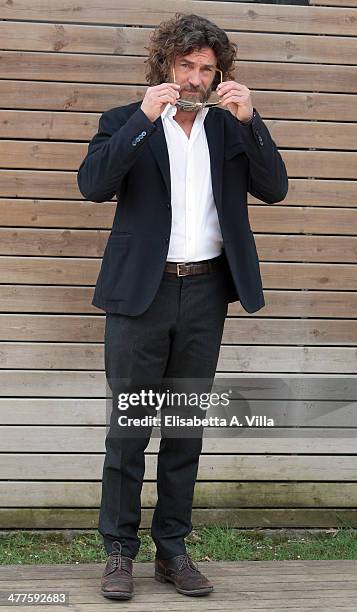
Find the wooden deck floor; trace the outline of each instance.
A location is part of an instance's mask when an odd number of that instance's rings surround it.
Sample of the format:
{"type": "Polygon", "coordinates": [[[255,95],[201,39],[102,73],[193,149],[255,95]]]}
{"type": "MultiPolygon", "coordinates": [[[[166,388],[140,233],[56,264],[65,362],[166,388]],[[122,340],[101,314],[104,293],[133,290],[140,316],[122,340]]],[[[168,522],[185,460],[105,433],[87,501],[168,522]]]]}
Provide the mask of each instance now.
{"type": "MultiPolygon", "coordinates": [[[[153,563],[134,563],[135,595],[131,601],[109,601],[99,594],[99,584],[104,565],[98,564],[35,566],[0,566],[0,591],[41,592],[53,590],[63,590],[69,592],[69,606],[31,606],[37,610],[49,611],[104,612],[116,609],[136,612],[183,611],[216,611],[242,612],[255,610],[270,611],[306,612],[310,611],[339,612],[357,611],[357,561],[281,561],[201,562],[198,567],[214,582],[215,592],[205,597],[196,598],[179,595],[172,584],[161,584],[153,580],[153,563]]],[[[5,605],[2,599],[1,612],[12,609],[29,612],[30,606],[5,605]]]]}

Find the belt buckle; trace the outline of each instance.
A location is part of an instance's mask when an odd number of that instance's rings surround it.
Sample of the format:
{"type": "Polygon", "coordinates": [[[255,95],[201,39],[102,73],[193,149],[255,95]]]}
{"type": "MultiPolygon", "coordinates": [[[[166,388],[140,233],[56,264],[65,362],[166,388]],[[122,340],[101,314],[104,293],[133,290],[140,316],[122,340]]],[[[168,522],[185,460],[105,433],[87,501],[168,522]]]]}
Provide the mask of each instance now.
{"type": "Polygon", "coordinates": [[[181,274],[180,270],[180,266],[186,266],[186,263],[178,263],[176,264],[177,276],[185,276],[189,274],[189,272],[186,268],[181,274]]]}

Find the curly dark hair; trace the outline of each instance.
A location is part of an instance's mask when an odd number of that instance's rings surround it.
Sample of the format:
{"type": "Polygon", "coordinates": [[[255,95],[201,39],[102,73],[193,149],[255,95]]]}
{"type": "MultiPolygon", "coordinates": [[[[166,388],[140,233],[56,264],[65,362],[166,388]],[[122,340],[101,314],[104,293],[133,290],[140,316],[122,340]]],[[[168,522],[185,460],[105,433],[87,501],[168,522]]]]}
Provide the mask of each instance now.
{"type": "MultiPolygon", "coordinates": [[[[150,52],[145,62],[146,66],[146,79],[150,86],[161,84],[169,79],[170,67],[176,56],[189,54],[204,47],[211,47],[217,58],[217,67],[222,71],[224,80],[234,79],[234,61],[237,51],[237,45],[230,41],[225,31],[204,17],[193,14],[176,13],[174,17],[159,24],[153,31],[150,38],[150,46],[145,48],[150,52]]],[[[212,83],[213,88],[217,83],[212,83]]]]}

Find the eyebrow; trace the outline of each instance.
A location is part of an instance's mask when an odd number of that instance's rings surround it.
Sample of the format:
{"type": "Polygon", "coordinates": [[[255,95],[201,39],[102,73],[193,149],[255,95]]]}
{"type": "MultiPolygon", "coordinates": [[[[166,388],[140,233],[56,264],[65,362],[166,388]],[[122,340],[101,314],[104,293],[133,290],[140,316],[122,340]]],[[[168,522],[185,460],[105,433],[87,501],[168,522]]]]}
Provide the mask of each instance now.
{"type": "MultiPolygon", "coordinates": [[[[182,61],[187,63],[192,66],[194,65],[194,62],[191,61],[187,59],[183,58],[182,58],[178,61],[182,61]]],[[[216,68],[216,66],[212,64],[205,64],[200,67],[204,68],[216,68]]]]}

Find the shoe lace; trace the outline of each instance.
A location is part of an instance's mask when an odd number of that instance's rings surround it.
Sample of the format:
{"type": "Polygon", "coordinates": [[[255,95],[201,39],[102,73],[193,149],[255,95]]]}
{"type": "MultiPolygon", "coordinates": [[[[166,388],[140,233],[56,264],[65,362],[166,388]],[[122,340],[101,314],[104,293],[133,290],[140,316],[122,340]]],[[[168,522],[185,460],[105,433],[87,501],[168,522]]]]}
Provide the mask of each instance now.
{"type": "Polygon", "coordinates": [[[122,556],[122,544],[118,541],[114,541],[112,545],[113,551],[109,554],[112,561],[114,568],[123,571],[125,571],[130,574],[129,562],[126,558],[122,556]]]}
{"type": "Polygon", "coordinates": [[[184,569],[188,569],[192,571],[200,573],[198,568],[197,566],[187,553],[182,556],[182,558],[178,571],[180,574],[184,569]]]}

